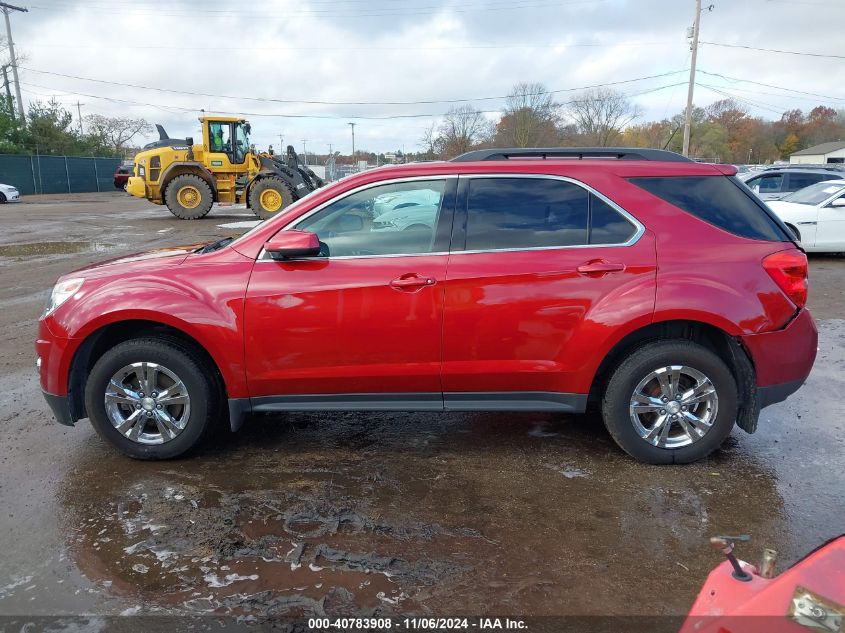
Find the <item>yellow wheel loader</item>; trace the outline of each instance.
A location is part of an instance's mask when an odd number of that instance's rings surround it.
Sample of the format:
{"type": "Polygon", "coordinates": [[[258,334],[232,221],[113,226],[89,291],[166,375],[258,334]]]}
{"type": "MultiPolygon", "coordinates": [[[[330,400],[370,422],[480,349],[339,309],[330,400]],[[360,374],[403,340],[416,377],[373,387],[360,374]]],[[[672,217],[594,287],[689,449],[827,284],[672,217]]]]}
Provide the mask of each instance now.
{"type": "Polygon", "coordinates": [[[298,157],[291,145],[284,156],[255,152],[249,143],[250,123],[237,117],[205,116],[199,119],[202,125],[202,145],[195,145],[192,138],[170,139],[161,125],[157,125],[160,139],[145,146],[134,158],[134,175],[128,179],[127,193],[167,206],[176,217],[183,219],[197,219],[205,216],[211,209],[214,202],[227,203],[245,203],[261,220],[271,217],[295,201],[324,184],[298,157]]]}

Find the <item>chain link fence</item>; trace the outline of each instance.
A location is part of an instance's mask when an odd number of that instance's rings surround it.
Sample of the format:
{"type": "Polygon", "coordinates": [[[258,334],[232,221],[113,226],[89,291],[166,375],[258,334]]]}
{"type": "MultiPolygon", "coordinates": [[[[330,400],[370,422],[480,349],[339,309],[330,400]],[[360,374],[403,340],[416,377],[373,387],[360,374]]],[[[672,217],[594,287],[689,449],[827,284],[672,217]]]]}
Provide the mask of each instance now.
{"type": "Polygon", "coordinates": [[[113,175],[122,161],[118,158],[23,155],[0,154],[0,183],[14,186],[23,194],[79,193],[115,190],[113,175]]]}

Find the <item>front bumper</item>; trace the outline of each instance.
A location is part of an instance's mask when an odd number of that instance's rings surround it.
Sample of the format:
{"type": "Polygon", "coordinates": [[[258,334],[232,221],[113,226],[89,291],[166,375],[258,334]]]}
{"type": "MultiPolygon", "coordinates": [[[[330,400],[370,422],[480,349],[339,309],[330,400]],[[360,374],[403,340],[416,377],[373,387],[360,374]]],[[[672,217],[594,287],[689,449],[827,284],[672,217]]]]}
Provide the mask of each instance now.
{"type": "Polygon", "coordinates": [[[69,426],[73,426],[76,420],[73,415],[70,408],[70,402],[68,396],[59,396],[43,391],[42,392],[57,421],[61,424],[69,426]]]}
{"type": "Polygon", "coordinates": [[[17,191],[12,192],[8,192],[4,191],[3,193],[6,198],[6,202],[20,202],[20,193],[17,191]]]}
{"type": "Polygon", "coordinates": [[[743,344],[750,353],[756,372],[759,404],[760,408],[782,401],[799,389],[810,373],[818,351],[818,332],[814,321],[808,309],[802,309],[794,319],[783,329],[776,331],[742,337],[743,344]]]}

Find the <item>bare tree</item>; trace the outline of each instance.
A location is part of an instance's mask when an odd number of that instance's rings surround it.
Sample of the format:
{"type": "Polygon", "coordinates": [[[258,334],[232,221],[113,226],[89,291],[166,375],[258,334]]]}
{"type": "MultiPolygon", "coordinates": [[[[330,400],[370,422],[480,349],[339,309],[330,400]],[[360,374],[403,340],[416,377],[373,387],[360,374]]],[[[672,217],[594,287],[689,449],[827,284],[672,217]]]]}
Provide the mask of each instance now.
{"type": "Polygon", "coordinates": [[[437,150],[438,128],[436,121],[433,121],[424,131],[421,140],[421,142],[425,148],[425,153],[428,159],[436,157],[438,153],[437,150]]]}
{"type": "Polygon", "coordinates": [[[133,138],[139,134],[151,131],[153,126],[144,119],[123,118],[119,117],[114,118],[93,114],[85,117],[86,130],[88,135],[98,137],[104,145],[118,153],[122,153],[133,138]]]}
{"type": "Polygon", "coordinates": [[[642,115],[641,109],[630,101],[623,93],[607,88],[595,88],[584,92],[579,97],[567,103],[567,111],[586,142],[600,146],[607,146],[619,140],[622,132],[627,125],[642,115]]]}
{"type": "Polygon", "coordinates": [[[525,147],[548,145],[555,141],[557,134],[556,128],[559,118],[559,104],[555,102],[543,84],[522,82],[515,85],[507,98],[503,116],[497,127],[495,141],[497,145],[525,147]]]}
{"type": "Polygon", "coordinates": [[[481,112],[477,110],[470,104],[458,107],[453,107],[446,114],[438,129],[438,136],[436,142],[436,148],[441,156],[451,157],[468,151],[477,145],[488,140],[492,135],[492,125],[481,112]]]}

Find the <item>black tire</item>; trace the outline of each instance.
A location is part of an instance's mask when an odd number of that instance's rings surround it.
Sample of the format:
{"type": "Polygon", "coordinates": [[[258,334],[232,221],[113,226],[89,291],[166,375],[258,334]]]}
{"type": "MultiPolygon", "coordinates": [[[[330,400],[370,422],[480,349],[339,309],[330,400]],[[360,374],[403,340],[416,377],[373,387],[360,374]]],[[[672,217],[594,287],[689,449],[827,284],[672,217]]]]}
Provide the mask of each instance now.
{"type": "Polygon", "coordinates": [[[166,205],[173,215],[181,219],[193,220],[201,218],[208,214],[213,204],[213,197],[211,189],[207,183],[200,177],[192,174],[183,174],[176,177],[167,185],[164,196],[166,205]],[[195,192],[200,196],[195,206],[186,206],[180,202],[180,192],[190,187],[191,193],[195,192]]]}
{"type": "Polygon", "coordinates": [[[211,377],[211,371],[196,353],[172,339],[150,337],[130,340],[122,343],[109,350],[97,361],[87,379],[85,390],[85,403],[88,416],[98,434],[123,454],[136,459],[149,460],[170,459],[183,454],[198,445],[220,417],[221,399],[217,383],[211,377]],[[109,419],[105,403],[106,388],[111,378],[125,366],[142,362],[155,363],[168,369],[176,374],[185,386],[190,399],[190,411],[184,429],[172,439],[160,444],[144,444],[131,440],[118,431],[109,419]]]}
{"type": "Polygon", "coordinates": [[[7,201],[6,197],[1,191],[0,193],[0,204],[5,204],[7,201]]]}
{"type": "Polygon", "coordinates": [[[251,209],[258,218],[265,220],[275,216],[295,201],[294,193],[290,186],[280,178],[276,177],[267,177],[259,180],[250,188],[249,199],[251,209]],[[266,208],[262,203],[262,194],[266,192],[275,192],[278,196],[279,204],[278,208],[266,208]]]}
{"type": "Polygon", "coordinates": [[[613,372],[607,385],[602,402],[602,413],[606,428],[617,444],[630,455],[640,461],[652,464],[690,463],[702,459],[719,447],[730,433],[737,418],[737,384],[732,372],[721,358],[709,349],[690,341],[678,340],[650,342],[637,349],[621,362],[613,372]],[[631,418],[630,407],[633,395],[638,386],[651,372],[671,365],[682,365],[703,373],[711,382],[718,398],[717,412],[710,428],[699,439],[685,446],[674,448],[664,448],[654,445],[639,435],[631,418]]]}

